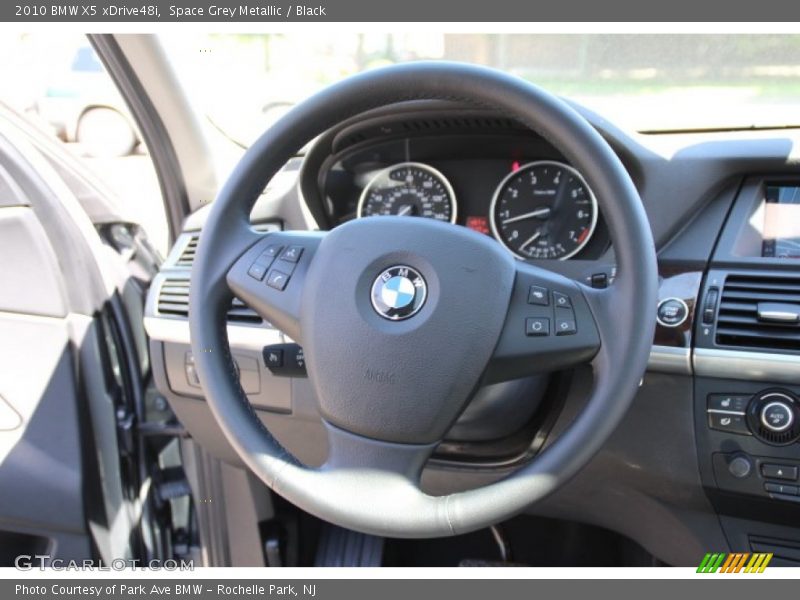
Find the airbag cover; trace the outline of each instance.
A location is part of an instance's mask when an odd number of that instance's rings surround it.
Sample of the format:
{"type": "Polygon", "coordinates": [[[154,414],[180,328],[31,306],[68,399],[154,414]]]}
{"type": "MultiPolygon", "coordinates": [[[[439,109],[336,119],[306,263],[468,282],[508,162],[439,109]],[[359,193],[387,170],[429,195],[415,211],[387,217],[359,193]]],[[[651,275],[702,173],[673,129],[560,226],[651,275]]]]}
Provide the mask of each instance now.
{"type": "Polygon", "coordinates": [[[461,412],[473,392],[499,338],[506,315],[515,275],[514,259],[491,239],[465,228],[417,217],[371,217],[348,222],[329,233],[320,244],[308,273],[301,308],[302,335],[307,367],[324,418],[334,425],[357,434],[391,442],[424,444],[438,441],[461,412]],[[414,315],[404,320],[391,320],[380,314],[372,299],[375,281],[386,269],[399,266],[409,267],[421,275],[427,288],[424,303],[414,315]]]}

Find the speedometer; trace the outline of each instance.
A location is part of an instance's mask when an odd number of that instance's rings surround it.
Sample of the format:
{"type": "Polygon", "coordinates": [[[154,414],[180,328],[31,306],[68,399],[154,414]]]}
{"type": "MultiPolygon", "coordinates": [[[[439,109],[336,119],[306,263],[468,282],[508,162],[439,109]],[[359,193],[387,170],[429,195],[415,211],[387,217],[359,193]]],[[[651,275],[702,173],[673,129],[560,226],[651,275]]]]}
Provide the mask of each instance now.
{"type": "Polygon", "coordinates": [[[521,166],[502,180],[495,193],[490,210],[490,223],[494,236],[517,257],[523,259],[568,259],[585,247],[592,235],[596,226],[598,213],[595,197],[581,175],[571,167],[558,161],[537,161],[521,166]]]}
{"type": "Polygon", "coordinates": [[[365,187],[361,195],[357,211],[357,217],[384,215],[419,216],[454,223],[456,219],[456,201],[452,187],[445,177],[437,170],[425,164],[412,162],[404,162],[389,167],[376,174],[365,187]]]}

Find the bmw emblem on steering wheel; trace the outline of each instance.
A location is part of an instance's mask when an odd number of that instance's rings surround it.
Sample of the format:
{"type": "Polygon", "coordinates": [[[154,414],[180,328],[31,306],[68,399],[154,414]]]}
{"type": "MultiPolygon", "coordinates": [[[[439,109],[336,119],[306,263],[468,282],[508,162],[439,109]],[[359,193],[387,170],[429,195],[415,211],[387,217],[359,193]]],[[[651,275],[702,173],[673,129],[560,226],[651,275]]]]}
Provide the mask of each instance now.
{"type": "Polygon", "coordinates": [[[418,312],[423,306],[427,296],[427,284],[419,272],[408,266],[398,265],[386,269],[377,277],[372,286],[371,297],[373,307],[380,316],[390,320],[401,320],[409,318],[418,312]]]}

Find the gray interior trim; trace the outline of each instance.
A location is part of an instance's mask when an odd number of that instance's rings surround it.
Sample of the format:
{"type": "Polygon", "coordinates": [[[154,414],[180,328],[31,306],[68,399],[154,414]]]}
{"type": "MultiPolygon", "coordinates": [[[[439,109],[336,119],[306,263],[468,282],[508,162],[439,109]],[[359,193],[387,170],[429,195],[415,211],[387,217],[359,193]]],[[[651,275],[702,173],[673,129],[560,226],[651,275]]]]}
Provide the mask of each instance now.
{"type": "Polygon", "coordinates": [[[63,317],[67,315],[66,291],[62,283],[58,259],[48,240],[46,233],[31,207],[0,208],[0,255],[7,258],[0,263],[0,311],[14,312],[55,317],[63,317]]]}
{"type": "MultiPolygon", "coordinates": [[[[289,340],[278,330],[248,326],[228,325],[228,338],[232,348],[252,350],[260,352],[267,344],[285,343],[289,340]]],[[[150,338],[156,341],[186,344],[190,344],[190,332],[188,322],[184,320],[145,316],[144,321],[145,328],[150,338]]]]}
{"type": "Polygon", "coordinates": [[[195,232],[191,233],[184,232],[178,237],[170,250],[168,255],[161,266],[162,270],[173,268],[181,268],[176,264],[180,259],[193,239],[199,237],[199,233],[195,232]]]}
{"type": "Polygon", "coordinates": [[[23,192],[10,176],[6,170],[0,164],[0,207],[5,208],[13,207],[30,206],[30,203],[23,192]]]}
{"type": "Polygon", "coordinates": [[[18,130],[3,123],[0,138],[0,153],[4,168],[28,200],[58,260],[58,267],[62,274],[62,286],[65,292],[65,301],[70,311],[88,315],[92,315],[110,294],[110,284],[95,257],[102,254],[102,243],[93,225],[73,194],[47,161],[18,130]]]}
{"type": "Polygon", "coordinates": [[[691,352],[689,348],[682,348],[654,345],[651,350],[648,363],[648,370],[669,373],[683,374],[690,375],[692,371],[691,352]]]}
{"type": "Polygon", "coordinates": [[[753,380],[790,383],[796,383],[800,378],[800,356],[788,354],[753,352],[734,350],[695,348],[693,361],[695,373],[700,376],[746,380],[753,380]]]}

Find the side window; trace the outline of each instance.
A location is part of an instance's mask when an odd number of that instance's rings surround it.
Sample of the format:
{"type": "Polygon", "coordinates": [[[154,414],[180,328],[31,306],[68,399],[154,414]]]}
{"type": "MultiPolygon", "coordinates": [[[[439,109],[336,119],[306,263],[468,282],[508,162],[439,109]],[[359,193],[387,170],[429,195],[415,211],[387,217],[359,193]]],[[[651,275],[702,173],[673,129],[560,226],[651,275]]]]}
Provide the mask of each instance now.
{"type": "Polygon", "coordinates": [[[97,211],[97,198],[89,200],[73,189],[94,222],[99,225],[100,212],[104,223],[108,223],[108,212],[118,215],[119,221],[138,224],[158,252],[166,256],[168,240],[168,226],[159,187],[151,159],[125,103],[92,47],[84,36],[72,34],[50,34],[12,34],[0,36],[0,51],[4,57],[0,64],[0,81],[14,81],[14,86],[0,86],[0,119],[12,119],[27,130],[32,141],[45,144],[45,138],[61,140],[55,152],[65,152],[101,183],[103,210],[97,211]]]}
{"type": "Polygon", "coordinates": [[[101,62],[92,48],[87,46],[82,46],[76,51],[71,68],[75,72],[98,73],[103,73],[104,69],[101,62]]]}

